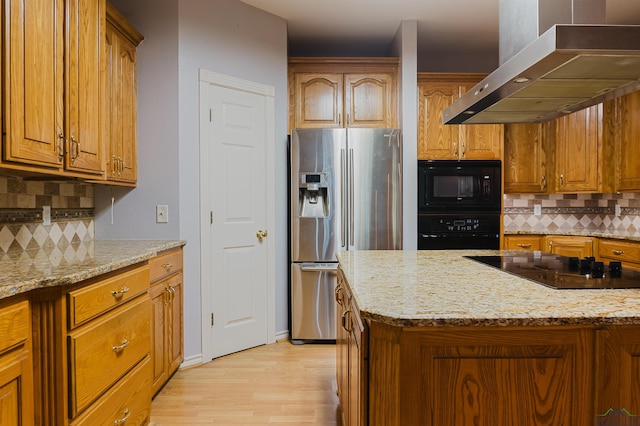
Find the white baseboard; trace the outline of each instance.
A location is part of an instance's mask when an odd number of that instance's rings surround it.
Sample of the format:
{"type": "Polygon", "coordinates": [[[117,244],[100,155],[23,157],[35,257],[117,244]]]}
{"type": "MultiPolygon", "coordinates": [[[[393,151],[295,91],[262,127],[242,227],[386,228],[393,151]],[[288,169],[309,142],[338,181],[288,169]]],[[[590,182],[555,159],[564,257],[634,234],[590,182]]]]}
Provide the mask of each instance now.
{"type": "Polygon", "coordinates": [[[289,331],[287,330],[282,330],[284,331],[277,332],[275,336],[276,343],[277,342],[283,340],[288,340],[289,338],[289,331]]]}
{"type": "Polygon", "coordinates": [[[188,357],[185,357],[184,361],[181,364],[179,368],[182,369],[191,368],[203,364],[203,359],[202,354],[199,354],[188,357]]]}

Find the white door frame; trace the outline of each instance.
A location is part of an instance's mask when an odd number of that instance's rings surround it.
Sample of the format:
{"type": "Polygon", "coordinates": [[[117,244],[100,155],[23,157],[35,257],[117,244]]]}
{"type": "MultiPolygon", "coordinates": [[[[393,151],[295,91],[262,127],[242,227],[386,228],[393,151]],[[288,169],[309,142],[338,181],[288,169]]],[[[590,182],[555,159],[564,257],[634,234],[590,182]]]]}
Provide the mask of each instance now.
{"type": "Polygon", "coordinates": [[[275,240],[272,236],[278,235],[275,224],[275,155],[274,102],[275,91],[274,87],[200,69],[199,69],[200,125],[199,147],[200,152],[200,242],[202,335],[202,345],[203,363],[209,362],[213,357],[211,335],[212,290],[211,284],[214,272],[211,267],[210,223],[212,202],[210,198],[209,147],[210,134],[209,117],[209,105],[207,91],[208,85],[215,85],[235,90],[257,94],[265,97],[265,156],[266,186],[269,191],[266,195],[266,221],[270,236],[265,239],[267,246],[267,319],[267,343],[275,343],[275,240]]]}

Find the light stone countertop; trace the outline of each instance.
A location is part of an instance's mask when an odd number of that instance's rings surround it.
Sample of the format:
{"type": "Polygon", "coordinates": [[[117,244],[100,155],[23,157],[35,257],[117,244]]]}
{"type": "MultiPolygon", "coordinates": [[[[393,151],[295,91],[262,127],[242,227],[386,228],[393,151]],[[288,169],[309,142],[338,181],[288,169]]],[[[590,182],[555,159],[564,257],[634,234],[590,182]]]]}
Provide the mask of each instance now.
{"type": "Polygon", "coordinates": [[[0,298],[4,298],[39,288],[50,287],[73,284],[144,261],[156,256],[160,252],[185,245],[186,241],[176,240],[128,240],[116,241],[97,240],[85,242],[73,243],[68,245],[6,253],[0,255],[0,298]]]}
{"type": "Polygon", "coordinates": [[[351,251],[338,254],[339,264],[345,275],[362,318],[374,320],[396,326],[502,326],[640,324],[640,289],[604,290],[556,290],[462,257],[466,255],[495,255],[508,252],[495,250],[434,250],[430,251],[351,251]]]}

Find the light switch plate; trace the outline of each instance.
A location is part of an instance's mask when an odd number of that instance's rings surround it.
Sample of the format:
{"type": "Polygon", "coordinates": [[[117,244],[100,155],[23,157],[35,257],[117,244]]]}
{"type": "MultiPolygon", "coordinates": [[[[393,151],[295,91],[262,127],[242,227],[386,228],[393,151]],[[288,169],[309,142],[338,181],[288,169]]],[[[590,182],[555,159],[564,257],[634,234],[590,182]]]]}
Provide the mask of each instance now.
{"type": "Polygon", "coordinates": [[[159,223],[168,223],[168,205],[156,205],[156,222],[159,223]]]}
{"type": "Polygon", "coordinates": [[[51,225],[51,206],[43,206],[42,209],[42,224],[46,226],[51,225]]]}
{"type": "Polygon", "coordinates": [[[536,216],[540,216],[541,214],[541,204],[535,204],[534,207],[534,215],[536,216]]]}

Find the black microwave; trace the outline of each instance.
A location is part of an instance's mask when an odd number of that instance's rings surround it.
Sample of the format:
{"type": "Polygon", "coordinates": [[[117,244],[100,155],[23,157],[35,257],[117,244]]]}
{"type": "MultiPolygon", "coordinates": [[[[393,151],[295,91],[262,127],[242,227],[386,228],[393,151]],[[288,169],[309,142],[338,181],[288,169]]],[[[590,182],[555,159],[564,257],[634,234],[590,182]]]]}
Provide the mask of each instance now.
{"type": "Polygon", "coordinates": [[[418,213],[424,214],[437,213],[482,212],[490,212],[499,213],[501,209],[501,160],[418,160],[418,213]]]}

